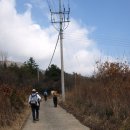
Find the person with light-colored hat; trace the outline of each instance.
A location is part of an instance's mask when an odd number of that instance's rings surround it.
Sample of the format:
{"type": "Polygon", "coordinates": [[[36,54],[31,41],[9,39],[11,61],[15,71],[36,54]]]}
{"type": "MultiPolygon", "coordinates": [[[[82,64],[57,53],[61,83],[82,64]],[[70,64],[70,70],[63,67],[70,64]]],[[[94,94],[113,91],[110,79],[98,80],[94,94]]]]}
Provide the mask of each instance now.
{"type": "Polygon", "coordinates": [[[33,122],[34,121],[38,121],[39,119],[39,110],[37,106],[39,106],[38,100],[41,100],[41,97],[36,93],[36,89],[32,89],[32,93],[29,97],[29,101],[28,101],[31,107],[32,111],[33,122]]]}

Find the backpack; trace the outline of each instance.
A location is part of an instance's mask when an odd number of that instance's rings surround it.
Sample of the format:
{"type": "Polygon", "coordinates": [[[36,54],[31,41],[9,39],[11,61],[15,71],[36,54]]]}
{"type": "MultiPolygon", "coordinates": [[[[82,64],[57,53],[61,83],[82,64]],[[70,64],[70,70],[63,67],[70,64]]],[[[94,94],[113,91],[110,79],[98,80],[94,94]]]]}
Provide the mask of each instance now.
{"type": "Polygon", "coordinates": [[[38,101],[37,94],[33,94],[31,95],[30,104],[37,104],[38,101]]]}
{"type": "Polygon", "coordinates": [[[47,96],[47,92],[44,92],[44,96],[47,96]]]}

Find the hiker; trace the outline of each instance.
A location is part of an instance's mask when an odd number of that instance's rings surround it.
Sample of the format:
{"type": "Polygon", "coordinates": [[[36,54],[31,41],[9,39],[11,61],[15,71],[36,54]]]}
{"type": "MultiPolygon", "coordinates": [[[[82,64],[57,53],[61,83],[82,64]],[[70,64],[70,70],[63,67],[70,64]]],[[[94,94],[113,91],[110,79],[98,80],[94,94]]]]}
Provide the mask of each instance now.
{"type": "Polygon", "coordinates": [[[47,101],[47,95],[48,97],[47,91],[44,91],[44,95],[43,93],[44,97],[44,100],[47,101]]]}
{"type": "Polygon", "coordinates": [[[57,92],[55,92],[57,91],[53,92],[53,99],[54,107],[57,107],[57,103],[58,101],[57,96],[57,92]]]}
{"type": "Polygon", "coordinates": [[[29,97],[29,103],[31,107],[32,111],[33,122],[34,121],[38,121],[39,119],[39,106],[38,99],[40,102],[41,98],[39,95],[40,94],[37,94],[35,89],[32,89],[32,93],[29,97]]]}

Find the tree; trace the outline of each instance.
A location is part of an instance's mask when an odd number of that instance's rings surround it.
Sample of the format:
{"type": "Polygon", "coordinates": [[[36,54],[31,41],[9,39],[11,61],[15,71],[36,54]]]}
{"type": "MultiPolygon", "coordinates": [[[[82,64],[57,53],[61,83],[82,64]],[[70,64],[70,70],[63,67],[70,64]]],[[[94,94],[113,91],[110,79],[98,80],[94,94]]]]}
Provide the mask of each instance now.
{"type": "Polygon", "coordinates": [[[24,62],[24,66],[27,70],[29,72],[33,75],[37,75],[38,67],[38,66],[33,58],[34,57],[30,57],[28,61],[26,62],[24,62]]]}
{"type": "Polygon", "coordinates": [[[97,76],[102,77],[114,77],[114,78],[118,76],[121,76],[122,74],[122,76],[127,73],[129,72],[129,67],[126,63],[125,61],[125,63],[121,62],[109,62],[107,61],[103,63],[97,63],[97,70],[98,68],[97,76]]]}
{"type": "Polygon", "coordinates": [[[56,65],[52,64],[51,67],[50,67],[45,71],[45,75],[48,79],[52,79],[54,81],[59,81],[61,76],[59,75],[61,75],[61,71],[56,65]]]}

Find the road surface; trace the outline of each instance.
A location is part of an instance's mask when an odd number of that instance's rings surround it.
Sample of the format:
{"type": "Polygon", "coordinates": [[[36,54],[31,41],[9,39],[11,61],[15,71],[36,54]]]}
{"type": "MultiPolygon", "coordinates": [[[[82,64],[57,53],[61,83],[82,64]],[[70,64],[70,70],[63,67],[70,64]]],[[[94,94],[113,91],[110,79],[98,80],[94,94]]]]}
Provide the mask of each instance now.
{"type": "Polygon", "coordinates": [[[32,116],[31,113],[25,124],[24,125],[22,130],[90,130],[89,128],[81,124],[73,115],[68,113],[63,109],[59,106],[58,105],[56,109],[53,105],[52,99],[48,99],[47,102],[43,101],[41,102],[40,111],[39,121],[36,121],[35,124],[32,120],[32,116]]]}

